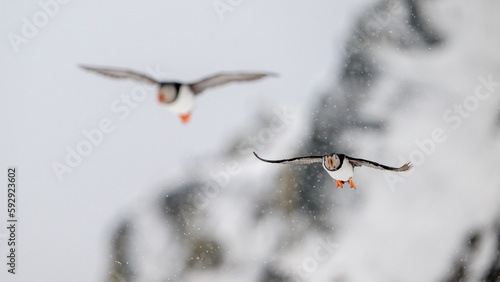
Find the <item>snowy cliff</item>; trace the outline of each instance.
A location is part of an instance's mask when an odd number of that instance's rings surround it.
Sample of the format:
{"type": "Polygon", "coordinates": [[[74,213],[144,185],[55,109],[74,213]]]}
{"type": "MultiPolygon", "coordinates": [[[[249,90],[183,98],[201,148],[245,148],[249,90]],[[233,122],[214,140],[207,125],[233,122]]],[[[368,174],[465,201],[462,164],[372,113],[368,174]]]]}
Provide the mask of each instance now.
{"type": "Polygon", "coordinates": [[[249,127],[235,133],[218,156],[203,156],[193,169],[187,167],[165,175],[155,194],[146,196],[143,205],[129,207],[111,240],[108,281],[481,281],[500,281],[500,177],[498,163],[500,155],[500,54],[500,19],[497,15],[500,5],[499,1],[382,1],[361,14],[352,32],[333,52],[343,52],[343,61],[333,69],[320,92],[309,95],[316,105],[312,108],[290,109],[277,106],[255,114],[260,117],[249,127]],[[255,150],[264,157],[276,159],[336,152],[398,166],[409,160],[415,165],[409,173],[398,174],[358,167],[354,178],[358,189],[337,189],[334,182],[319,165],[275,165],[259,162],[251,153],[255,150]]]}

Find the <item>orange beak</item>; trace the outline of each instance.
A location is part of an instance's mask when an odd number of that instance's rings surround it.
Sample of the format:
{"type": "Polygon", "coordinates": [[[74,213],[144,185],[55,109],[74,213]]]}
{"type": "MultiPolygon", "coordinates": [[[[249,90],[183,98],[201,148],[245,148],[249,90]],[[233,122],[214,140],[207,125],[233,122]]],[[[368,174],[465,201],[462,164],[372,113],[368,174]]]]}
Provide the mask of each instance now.
{"type": "Polygon", "coordinates": [[[161,103],[163,102],[163,97],[160,91],[159,90],[158,94],[157,98],[158,96],[158,102],[161,103]]]}
{"type": "Polygon", "coordinates": [[[332,158],[330,157],[328,157],[328,162],[330,170],[331,169],[333,168],[332,158]]]}
{"type": "Polygon", "coordinates": [[[188,122],[190,117],[190,113],[186,113],[188,114],[183,114],[179,115],[180,118],[183,124],[187,123],[188,122]]]}

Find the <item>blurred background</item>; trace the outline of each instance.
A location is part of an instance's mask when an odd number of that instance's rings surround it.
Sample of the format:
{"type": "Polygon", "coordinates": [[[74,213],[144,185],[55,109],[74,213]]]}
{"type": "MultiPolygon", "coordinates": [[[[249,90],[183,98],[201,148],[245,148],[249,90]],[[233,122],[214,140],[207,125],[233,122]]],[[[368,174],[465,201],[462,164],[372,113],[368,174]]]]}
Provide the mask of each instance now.
{"type": "MultiPolygon", "coordinates": [[[[2,43],[0,47],[0,110],[2,183],[7,183],[7,166],[18,167],[18,260],[16,276],[7,272],[8,266],[0,267],[0,281],[494,281],[500,281],[500,179],[498,163],[500,155],[500,33],[499,2],[491,0],[295,1],[111,1],[96,3],[66,0],[42,0],[23,2],[0,1],[2,43]],[[156,101],[156,90],[150,87],[131,106],[123,101],[136,94],[138,83],[105,78],[77,68],[82,64],[129,68],[166,80],[193,81],[218,71],[266,71],[279,73],[280,77],[210,89],[200,96],[190,122],[184,125],[156,101]],[[358,189],[338,188],[320,165],[273,165],[257,161],[252,150],[266,158],[278,159],[335,152],[397,166],[411,160],[415,167],[411,171],[399,174],[359,167],[353,179],[358,189]],[[83,154],[76,157],[71,153],[91,140],[86,135],[102,128],[103,121],[113,128],[83,154]],[[127,115],[117,114],[112,105],[127,106],[127,115]]],[[[0,218],[7,226],[7,190],[0,194],[0,218]]],[[[7,229],[0,229],[0,254],[7,257],[7,229]]]]}

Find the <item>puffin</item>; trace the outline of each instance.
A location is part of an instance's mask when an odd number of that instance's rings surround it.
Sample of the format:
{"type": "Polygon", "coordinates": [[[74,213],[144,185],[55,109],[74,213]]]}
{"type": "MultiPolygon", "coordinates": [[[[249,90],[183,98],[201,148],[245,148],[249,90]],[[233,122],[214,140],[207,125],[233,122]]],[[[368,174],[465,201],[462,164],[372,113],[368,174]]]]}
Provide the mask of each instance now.
{"type": "Polygon", "coordinates": [[[270,163],[291,164],[301,164],[322,163],[323,167],[334,180],[336,180],[336,186],[343,188],[344,183],[348,181],[350,185],[350,188],[356,188],[352,180],[354,172],[354,168],[364,166],[382,170],[401,172],[407,171],[412,168],[412,164],[409,162],[399,167],[392,167],[377,163],[377,162],[356,158],[350,157],[344,154],[338,154],[334,153],[321,156],[309,156],[278,160],[270,160],[264,159],[257,155],[254,151],[253,154],[261,161],[270,163]]]}
{"type": "Polygon", "coordinates": [[[131,79],[139,82],[158,86],[158,92],[157,97],[159,103],[165,105],[170,111],[179,116],[180,120],[184,124],[188,122],[194,106],[195,97],[207,89],[233,82],[254,81],[270,76],[278,76],[274,73],[256,72],[233,72],[217,73],[194,82],[190,83],[185,83],[177,81],[159,81],[152,77],[135,71],[125,69],[102,67],[94,67],[83,65],[79,65],[82,69],[100,74],[106,76],[118,79],[131,79]]]}

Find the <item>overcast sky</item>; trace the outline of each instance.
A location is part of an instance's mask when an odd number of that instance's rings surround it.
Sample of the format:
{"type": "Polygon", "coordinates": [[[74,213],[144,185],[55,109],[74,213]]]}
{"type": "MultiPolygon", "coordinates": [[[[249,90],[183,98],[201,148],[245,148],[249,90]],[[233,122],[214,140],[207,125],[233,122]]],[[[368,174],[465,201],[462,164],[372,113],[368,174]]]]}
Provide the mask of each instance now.
{"type": "MultiPolygon", "coordinates": [[[[223,151],[231,136],[251,121],[259,110],[285,106],[292,110],[313,105],[308,97],[334,69],[342,42],[361,7],[372,1],[365,0],[349,1],[221,1],[217,3],[236,4],[223,13],[214,8],[215,1],[109,1],[103,2],[59,1],[0,1],[0,32],[2,39],[0,46],[0,126],[3,136],[0,141],[2,169],[0,180],[6,184],[6,166],[18,166],[18,275],[7,275],[5,264],[0,269],[0,281],[95,281],[102,277],[105,270],[111,229],[127,204],[141,200],[141,194],[152,194],[155,181],[206,157],[223,151]],[[105,78],[79,69],[78,64],[124,67],[147,73],[151,69],[161,79],[195,80],[214,72],[236,70],[259,70],[277,72],[281,77],[243,84],[235,84],[204,92],[198,101],[190,123],[183,126],[177,118],[156,103],[156,89],[145,89],[134,107],[128,107],[129,113],[121,115],[111,109],[112,104],[124,103],[121,99],[138,91],[138,84],[105,78]],[[59,180],[52,167],[55,162],[65,165],[68,153],[87,140],[82,131],[94,132],[100,127],[107,131],[80,161],[73,159],[76,165],[59,180]]],[[[6,221],[6,191],[0,194],[0,219],[6,221]]],[[[5,232],[0,230],[0,251],[6,252],[5,232]]]]}

